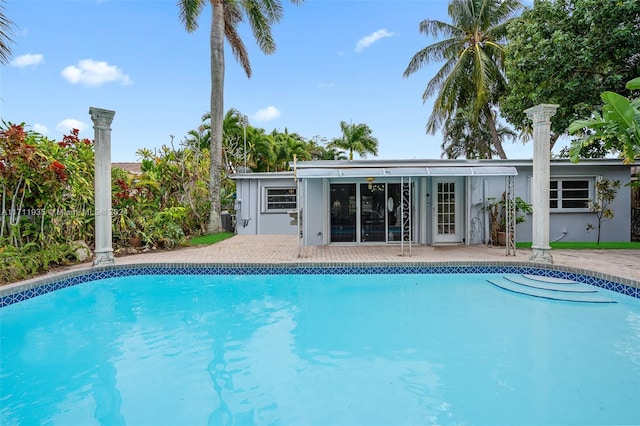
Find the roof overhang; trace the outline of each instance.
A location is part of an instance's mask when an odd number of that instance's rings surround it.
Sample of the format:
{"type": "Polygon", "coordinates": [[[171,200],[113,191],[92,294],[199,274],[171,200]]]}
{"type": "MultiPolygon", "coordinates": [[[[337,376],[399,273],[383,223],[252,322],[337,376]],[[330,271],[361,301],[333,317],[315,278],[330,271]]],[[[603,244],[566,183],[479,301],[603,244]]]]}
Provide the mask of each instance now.
{"type": "Polygon", "coordinates": [[[342,178],[375,177],[412,177],[435,176],[515,176],[518,174],[516,168],[512,166],[466,166],[464,167],[391,167],[369,168],[310,168],[298,169],[296,172],[298,178],[342,178]]]}

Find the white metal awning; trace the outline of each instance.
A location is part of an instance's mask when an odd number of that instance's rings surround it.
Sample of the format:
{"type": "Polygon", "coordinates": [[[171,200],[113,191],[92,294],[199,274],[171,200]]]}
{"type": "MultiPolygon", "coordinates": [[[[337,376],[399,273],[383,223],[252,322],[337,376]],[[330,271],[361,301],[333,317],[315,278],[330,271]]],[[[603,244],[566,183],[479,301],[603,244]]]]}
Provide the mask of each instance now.
{"type": "Polygon", "coordinates": [[[432,176],[515,176],[518,174],[516,168],[512,166],[464,166],[460,167],[401,167],[361,168],[309,168],[297,169],[297,178],[347,178],[352,177],[356,178],[363,177],[409,177],[432,176]]]}

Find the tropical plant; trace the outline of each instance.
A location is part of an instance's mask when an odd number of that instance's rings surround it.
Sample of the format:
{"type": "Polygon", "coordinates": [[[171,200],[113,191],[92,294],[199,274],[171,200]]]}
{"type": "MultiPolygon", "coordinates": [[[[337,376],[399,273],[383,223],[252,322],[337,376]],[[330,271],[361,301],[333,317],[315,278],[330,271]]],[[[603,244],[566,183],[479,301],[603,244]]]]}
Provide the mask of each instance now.
{"type": "Polygon", "coordinates": [[[211,136],[210,131],[204,124],[195,129],[193,129],[187,132],[187,135],[184,142],[185,146],[186,146],[192,149],[209,149],[210,145],[210,138],[211,136]]]}
{"type": "Polygon", "coordinates": [[[420,32],[427,36],[443,36],[444,38],[422,49],[412,57],[403,74],[406,78],[428,64],[444,61],[444,65],[429,82],[422,96],[424,103],[436,93],[433,109],[426,126],[427,133],[434,134],[446,120],[454,118],[458,109],[467,109],[472,115],[473,126],[478,127],[480,122],[484,121],[488,127],[493,145],[500,158],[506,158],[493,110],[500,96],[505,90],[507,84],[503,72],[505,50],[503,45],[506,34],[507,24],[523,6],[518,0],[451,0],[447,10],[452,23],[428,19],[422,21],[419,26],[420,32]]]}
{"type": "Polygon", "coordinates": [[[247,133],[247,164],[250,169],[257,172],[265,172],[272,171],[273,166],[277,158],[273,139],[271,135],[266,134],[265,129],[250,127],[246,129],[247,133]]]}
{"type": "MultiPolygon", "coordinates": [[[[223,167],[223,160],[224,80],[225,67],[224,40],[227,40],[234,56],[250,79],[252,73],[248,53],[238,31],[238,25],[246,19],[249,23],[259,47],[265,54],[275,53],[276,47],[270,27],[279,21],[283,14],[282,0],[210,0],[212,17],[210,38],[211,60],[211,92],[210,103],[211,125],[211,140],[209,178],[210,213],[208,226],[209,232],[220,232],[222,228],[220,198],[223,167]]],[[[178,0],[179,18],[189,33],[198,29],[198,19],[206,4],[206,0],[178,0]]],[[[303,0],[290,0],[294,4],[300,4],[303,0]]]]}
{"type": "Polygon", "coordinates": [[[156,212],[161,212],[174,207],[186,207],[186,212],[182,224],[184,233],[188,235],[195,233],[205,233],[209,207],[208,186],[201,176],[206,176],[209,160],[209,151],[185,147],[178,149],[167,146],[163,146],[154,153],[146,149],[142,149],[137,152],[141,159],[141,165],[142,175],[133,177],[135,181],[135,190],[134,195],[138,200],[135,205],[138,210],[137,217],[144,216],[147,223],[156,212]]]}
{"type": "Polygon", "coordinates": [[[4,6],[5,0],[0,0],[0,64],[7,64],[11,56],[12,52],[10,45],[13,41],[11,37],[12,28],[14,25],[13,21],[8,18],[5,13],[5,8],[4,6]]]}
{"type": "Polygon", "coordinates": [[[159,198],[155,195],[160,192],[160,184],[148,175],[133,175],[121,169],[115,168],[112,171],[112,204],[113,236],[117,247],[125,247],[132,238],[141,237],[144,231],[147,219],[159,209],[159,198]]]}
{"type": "Polygon", "coordinates": [[[327,148],[332,149],[336,148],[348,152],[349,160],[353,160],[354,151],[364,158],[369,154],[377,156],[378,150],[378,140],[372,134],[372,130],[364,123],[357,124],[341,121],[340,125],[342,136],[334,139],[327,144],[327,148]]]}
{"type": "Polygon", "coordinates": [[[286,128],[284,133],[274,130],[271,135],[274,142],[274,151],[276,152],[275,171],[285,171],[289,169],[289,163],[293,161],[294,154],[298,160],[310,160],[311,156],[307,148],[307,144],[301,136],[295,133],[290,134],[286,128]]]}
{"type": "Polygon", "coordinates": [[[170,249],[182,244],[186,241],[184,231],[181,225],[186,218],[186,209],[183,207],[172,207],[165,210],[155,213],[145,229],[144,239],[146,240],[145,243],[160,247],[170,249]]]}
{"type": "Polygon", "coordinates": [[[342,150],[335,148],[331,148],[327,147],[327,148],[321,150],[317,158],[313,159],[324,160],[347,160],[348,158],[346,154],[342,150]]]}
{"type": "Polygon", "coordinates": [[[570,123],[580,118],[587,117],[601,105],[600,94],[605,91],[618,91],[623,83],[632,79],[640,74],[640,28],[638,20],[640,13],[640,2],[636,0],[535,0],[532,7],[509,24],[508,37],[509,41],[505,63],[506,76],[509,83],[509,93],[500,100],[500,109],[503,117],[518,130],[530,128],[531,122],[524,112],[527,108],[543,103],[559,104],[551,124],[551,148],[560,135],[566,134],[570,123]]]}
{"type": "Polygon", "coordinates": [[[78,260],[69,244],[62,244],[56,243],[43,247],[33,242],[19,248],[12,246],[0,246],[0,284],[8,283],[28,278],[38,273],[45,272],[52,266],[63,265],[69,265],[78,260]]]}
{"type": "Polygon", "coordinates": [[[70,135],[66,135],[61,142],[54,142],[35,132],[25,130],[24,124],[3,123],[4,127],[0,131],[0,201],[3,215],[0,219],[0,244],[4,240],[9,244],[20,247],[32,242],[42,245],[79,240],[88,240],[92,237],[93,215],[93,145],[90,140],[78,138],[78,129],[73,129],[70,135]]]}
{"type": "Polygon", "coordinates": [[[597,244],[600,244],[602,223],[604,221],[612,220],[615,214],[610,205],[614,200],[621,185],[620,180],[599,179],[595,184],[595,199],[589,201],[589,209],[596,216],[597,222],[596,226],[591,223],[587,224],[587,231],[597,229],[597,244]]]}
{"type": "Polygon", "coordinates": [[[506,200],[506,195],[505,192],[499,200],[494,197],[489,197],[485,206],[484,209],[489,212],[491,239],[492,243],[497,245],[500,240],[499,233],[506,233],[506,210],[512,206],[515,208],[515,223],[518,224],[525,222],[526,218],[526,214],[532,213],[532,206],[520,197],[516,197],[514,201],[506,200]]]}
{"type": "Polygon", "coordinates": [[[328,142],[326,138],[318,136],[314,136],[313,138],[307,140],[307,151],[309,152],[311,160],[345,160],[348,158],[345,153],[341,149],[328,147],[328,142]]]}
{"type": "MultiPolygon", "coordinates": [[[[575,120],[569,127],[569,133],[574,134],[581,134],[582,137],[573,141],[569,151],[570,157],[573,162],[578,162],[582,151],[585,147],[602,142],[607,151],[613,150],[622,153],[624,163],[633,163],[635,159],[640,157],[640,97],[635,99],[629,99],[619,94],[607,91],[602,93],[601,97],[604,102],[601,115],[597,112],[593,112],[592,118],[588,120],[575,120]]],[[[640,90],[640,76],[627,83],[626,88],[630,90],[640,90]]]]}
{"type": "Polygon", "coordinates": [[[249,125],[248,117],[235,108],[231,108],[225,114],[223,122],[223,158],[227,172],[235,172],[240,167],[244,167],[244,160],[247,148],[246,141],[246,130],[249,125]]]}
{"type": "MultiPolygon", "coordinates": [[[[26,129],[24,124],[3,123],[0,127],[0,264],[0,280],[15,281],[45,270],[50,266],[65,264],[79,260],[75,250],[79,246],[92,246],[94,237],[94,146],[92,140],[79,138],[79,130],[74,129],[59,142],[52,141],[40,134],[26,129]]],[[[142,174],[132,174],[117,168],[112,168],[112,210],[114,246],[116,252],[129,245],[129,237],[141,237],[148,246],[171,248],[183,243],[186,236],[205,232],[209,207],[208,186],[201,176],[206,176],[209,163],[209,151],[189,148],[180,149],[164,146],[155,151],[141,149],[138,153],[141,157],[142,174]]],[[[223,201],[232,205],[233,181],[231,185],[223,187],[223,201]]]]}
{"type": "Polygon", "coordinates": [[[93,238],[93,145],[90,140],[78,138],[78,130],[74,129],[59,142],[54,142],[35,132],[26,130],[24,124],[3,123],[0,132],[0,210],[0,282],[22,279],[55,265],[67,264],[74,259],[73,241],[81,240],[90,244],[93,238]]]}

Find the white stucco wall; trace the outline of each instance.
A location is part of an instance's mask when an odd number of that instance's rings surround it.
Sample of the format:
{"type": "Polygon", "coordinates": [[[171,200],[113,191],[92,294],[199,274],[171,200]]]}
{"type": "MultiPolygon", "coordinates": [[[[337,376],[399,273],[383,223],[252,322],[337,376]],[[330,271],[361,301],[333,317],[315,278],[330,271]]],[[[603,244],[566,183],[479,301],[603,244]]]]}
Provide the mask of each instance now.
{"type": "Polygon", "coordinates": [[[241,235],[268,234],[277,235],[288,234],[297,235],[297,225],[291,225],[291,218],[286,211],[270,212],[266,210],[266,188],[273,188],[296,187],[292,174],[281,174],[258,173],[245,175],[241,178],[236,177],[236,200],[235,204],[236,216],[236,234],[241,235]]]}

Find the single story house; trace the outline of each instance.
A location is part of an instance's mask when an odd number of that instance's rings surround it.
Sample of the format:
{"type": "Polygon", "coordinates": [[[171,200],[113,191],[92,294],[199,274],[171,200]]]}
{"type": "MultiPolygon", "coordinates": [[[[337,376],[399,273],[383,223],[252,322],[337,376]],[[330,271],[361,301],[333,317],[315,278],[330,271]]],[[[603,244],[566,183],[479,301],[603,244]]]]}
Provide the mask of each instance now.
{"type": "MultiPolygon", "coordinates": [[[[304,245],[353,244],[396,244],[406,242],[426,245],[449,244],[486,244],[491,242],[489,203],[506,196],[509,200],[518,197],[531,205],[532,160],[339,160],[335,161],[301,161],[293,165],[291,172],[259,173],[239,173],[231,176],[236,182],[236,234],[297,234],[304,245]]],[[[590,159],[574,164],[567,160],[552,159],[550,166],[550,241],[596,241],[596,231],[589,229],[589,224],[597,226],[597,219],[588,206],[595,197],[595,183],[600,179],[619,180],[622,186],[610,207],[615,213],[613,219],[603,222],[601,241],[631,241],[631,209],[629,184],[632,168],[618,159],[590,159]]],[[[526,214],[523,222],[515,226],[516,242],[532,241],[531,216],[526,214]]]]}

